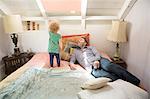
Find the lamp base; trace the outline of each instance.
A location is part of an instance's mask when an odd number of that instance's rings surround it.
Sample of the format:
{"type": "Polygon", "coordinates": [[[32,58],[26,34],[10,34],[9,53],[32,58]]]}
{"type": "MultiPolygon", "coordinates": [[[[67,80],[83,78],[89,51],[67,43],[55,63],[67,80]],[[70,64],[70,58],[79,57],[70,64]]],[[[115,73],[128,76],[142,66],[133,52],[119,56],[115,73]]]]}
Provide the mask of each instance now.
{"type": "Polygon", "coordinates": [[[115,61],[119,61],[120,59],[120,54],[119,43],[116,44],[116,49],[113,59],[115,61]]]}
{"type": "Polygon", "coordinates": [[[120,57],[113,57],[113,60],[116,61],[120,61],[120,57]]]}
{"type": "Polygon", "coordinates": [[[20,49],[17,47],[15,47],[14,50],[14,55],[19,55],[20,53],[20,49]]]}

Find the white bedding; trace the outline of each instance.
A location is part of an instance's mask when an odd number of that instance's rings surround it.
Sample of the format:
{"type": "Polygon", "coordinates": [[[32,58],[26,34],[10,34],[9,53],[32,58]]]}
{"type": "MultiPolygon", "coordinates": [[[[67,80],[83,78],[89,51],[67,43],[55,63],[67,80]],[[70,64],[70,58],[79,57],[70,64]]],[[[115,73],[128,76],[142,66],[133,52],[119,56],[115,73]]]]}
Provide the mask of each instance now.
{"type": "Polygon", "coordinates": [[[140,88],[128,82],[124,81],[120,79],[118,80],[117,80],[113,82],[108,83],[108,85],[100,89],[96,90],[83,90],[78,93],[79,98],[82,99],[148,99],[148,93],[140,88]]]}
{"type": "MultiPolygon", "coordinates": [[[[122,80],[118,80],[113,82],[111,82],[105,87],[101,89],[97,90],[81,90],[79,85],[85,81],[85,79],[90,78],[95,79],[93,78],[92,78],[90,74],[89,74],[79,66],[76,66],[76,69],[80,72],[78,73],[74,73],[76,77],[74,78],[69,79],[65,79],[65,78],[61,80],[61,79],[55,81],[56,83],[57,84],[53,83],[53,86],[49,86],[52,84],[46,85],[43,87],[41,94],[39,91],[30,94],[30,91],[28,91],[30,95],[32,95],[34,98],[34,94],[36,96],[35,98],[42,99],[44,98],[40,98],[45,96],[43,95],[49,93],[45,91],[44,88],[52,88],[48,91],[53,92],[51,95],[53,94],[53,98],[51,97],[50,99],[75,99],[79,98],[84,99],[148,99],[148,93],[145,91],[127,82],[122,80]],[[72,91],[66,90],[64,89],[68,86],[64,84],[66,83],[60,83],[66,81],[68,82],[71,81],[70,83],[79,82],[77,86],[75,84],[74,86],[77,90],[72,91]],[[66,92],[66,96],[65,94],[64,97],[56,97],[59,95],[64,93],[60,93],[61,92],[66,92]],[[69,96],[67,94],[73,94],[69,96]],[[60,92],[57,94],[57,93],[59,90],[60,92]],[[56,88],[55,85],[58,85],[56,88]],[[37,96],[40,95],[40,97],[37,96]],[[78,93],[73,93],[76,92],[78,93]],[[72,97],[74,98],[69,98],[72,97]],[[58,91],[56,91],[57,89],[58,91]],[[46,87],[47,86],[49,87],[46,87]]],[[[44,58],[45,56],[44,54],[42,58],[40,54],[38,58],[37,57],[33,58],[32,62],[34,63],[30,64],[26,64],[10,75],[2,81],[0,83],[0,92],[5,87],[7,87],[9,90],[11,89],[6,86],[8,86],[14,82],[15,82],[15,80],[19,79],[21,75],[23,75],[25,71],[31,68],[36,66],[41,68],[42,69],[45,65],[47,66],[45,61],[46,59],[49,60],[48,58],[44,58]],[[43,59],[44,61],[41,60],[43,59]]],[[[60,68],[53,69],[55,70],[50,72],[52,73],[56,73],[65,72],[69,70],[70,70],[65,61],[65,64],[60,68]]],[[[33,98],[28,98],[30,97],[26,98],[24,99],[35,99],[33,98]]],[[[70,88],[73,88],[71,85],[70,88]]],[[[56,79],[52,79],[50,80],[54,80],[56,79]]],[[[30,75],[29,78],[31,77],[32,78],[30,75]]],[[[23,86],[25,85],[21,85],[23,86]]],[[[24,87],[20,87],[22,88],[24,87]]],[[[22,97],[24,97],[23,95],[22,97]]],[[[46,99],[45,97],[44,99],[46,99]]],[[[71,73],[70,74],[71,76],[71,73]]],[[[34,79],[34,76],[33,77],[34,79]]],[[[6,92],[7,94],[7,91],[6,92]]]]}
{"type": "Polygon", "coordinates": [[[79,70],[75,70],[73,71],[68,69],[56,68],[45,69],[43,68],[29,68],[18,78],[15,80],[11,82],[6,86],[0,89],[0,99],[78,99],[77,94],[81,89],[80,87],[82,84],[83,83],[91,78],[94,79],[93,76],[87,75],[87,73],[85,73],[79,70]]]}

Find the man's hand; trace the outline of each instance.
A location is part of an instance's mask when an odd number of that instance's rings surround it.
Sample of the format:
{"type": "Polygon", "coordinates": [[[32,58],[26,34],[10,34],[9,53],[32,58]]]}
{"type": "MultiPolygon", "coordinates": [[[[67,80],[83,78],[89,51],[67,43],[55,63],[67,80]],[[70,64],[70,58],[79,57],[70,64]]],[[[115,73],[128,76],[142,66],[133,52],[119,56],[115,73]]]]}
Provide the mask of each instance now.
{"type": "Polygon", "coordinates": [[[100,67],[100,65],[99,61],[94,61],[93,65],[94,69],[96,69],[100,67]]]}
{"type": "Polygon", "coordinates": [[[76,70],[75,65],[76,64],[70,63],[69,66],[71,70],[76,70]]]}

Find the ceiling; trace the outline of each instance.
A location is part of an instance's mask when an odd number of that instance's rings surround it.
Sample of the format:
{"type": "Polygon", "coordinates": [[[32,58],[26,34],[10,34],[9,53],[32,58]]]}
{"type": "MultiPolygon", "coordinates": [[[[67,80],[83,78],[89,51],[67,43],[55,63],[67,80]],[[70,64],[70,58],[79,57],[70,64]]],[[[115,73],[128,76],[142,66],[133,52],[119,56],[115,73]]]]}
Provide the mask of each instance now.
{"type": "MultiPolygon", "coordinates": [[[[124,9],[126,4],[126,8],[130,8],[129,7],[130,3],[137,0],[0,0],[0,11],[1,15],[8,14],[19,14],[24,17],[48,17],[46,18],[53,17],[63,17],[70,18],[71,15],[72,19],[85,19],[89,20],[96,19],[114,19],[118,18],[119,15],[124,15],[121,13],[123,9],[123,7],[124,9]]],[[[125,11],[127,9],[123,10],[125,11]]]]}
{"type": "Polygon", "coordinates": [[[87,15],[92,16],[114,16],[118,14],[121,8],[122,7],[125,0],[88,0],[87,13],[87,15]]]}

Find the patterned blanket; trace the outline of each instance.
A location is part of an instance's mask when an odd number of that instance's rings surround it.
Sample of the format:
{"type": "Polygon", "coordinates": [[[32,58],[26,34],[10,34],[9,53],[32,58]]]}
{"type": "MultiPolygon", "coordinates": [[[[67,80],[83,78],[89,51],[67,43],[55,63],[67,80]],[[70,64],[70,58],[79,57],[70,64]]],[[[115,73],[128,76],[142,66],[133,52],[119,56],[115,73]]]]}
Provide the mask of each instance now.
{"type": "Polygon", "coordinates": [[[18,79],[12,82],[7,86],[0,90],[0,99],[78,99],[77,94],[81,89],[80,87],[82,83],[89,79],[91,77],[83,75],[83,72],[77,70],[71,71],[73,70],[66,70],[60,69],[62,70],[55,69],[51,69],[35,68],[31,68],[27,70],[18,78],[18,79]]]}

